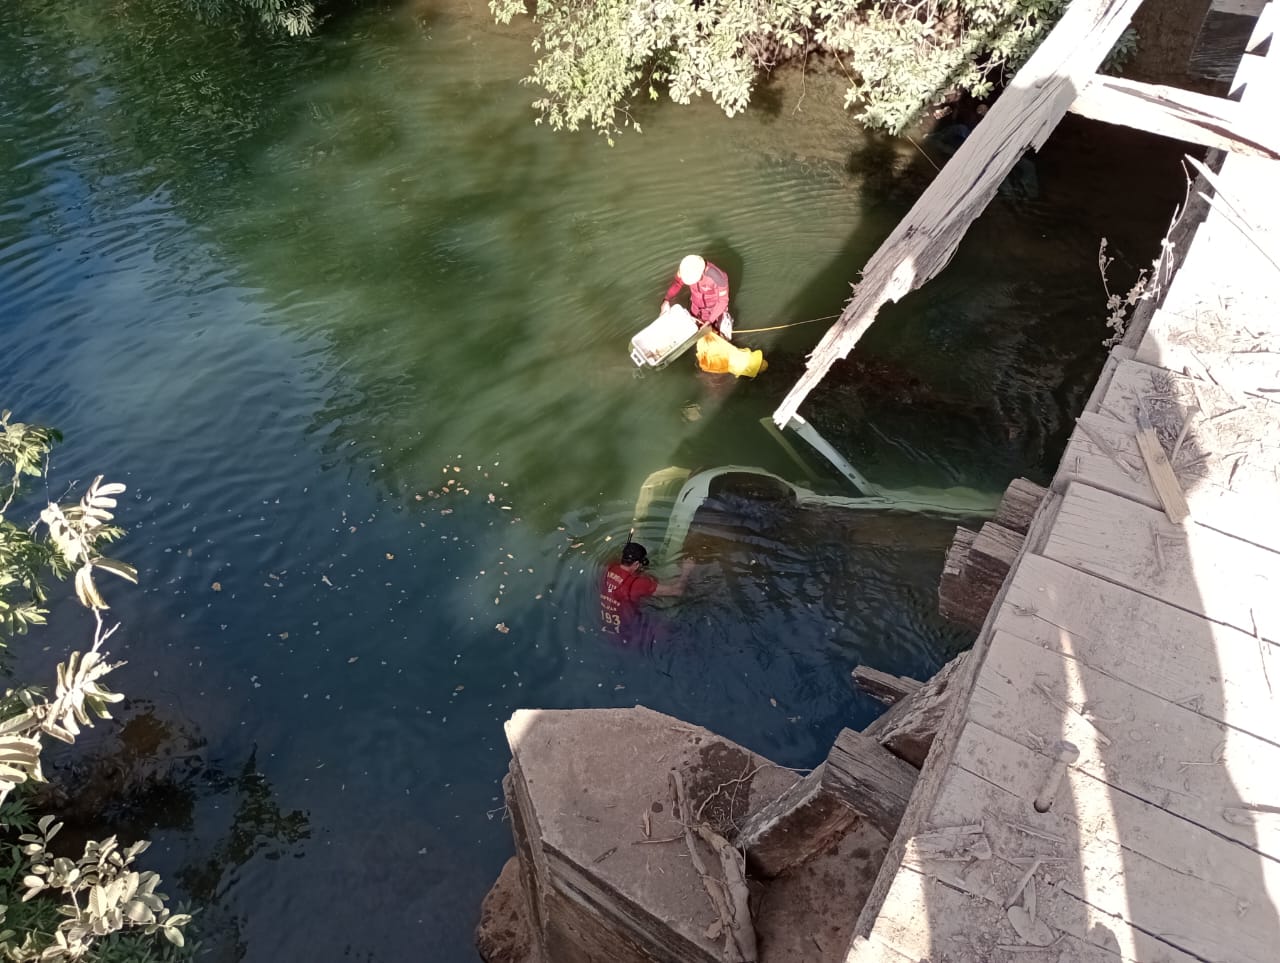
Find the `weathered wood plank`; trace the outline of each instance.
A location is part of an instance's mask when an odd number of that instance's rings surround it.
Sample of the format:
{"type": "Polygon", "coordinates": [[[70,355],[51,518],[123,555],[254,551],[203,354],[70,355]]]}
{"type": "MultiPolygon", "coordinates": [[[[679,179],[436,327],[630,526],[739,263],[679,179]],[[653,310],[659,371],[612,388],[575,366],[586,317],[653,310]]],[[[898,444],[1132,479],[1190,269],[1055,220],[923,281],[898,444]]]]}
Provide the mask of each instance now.
{"type": "Polygon", "coordinates": [[[1077,661],[1067,660],[1007,632],[996,631],[969,707],[969,720],[1033,749],[1063,738],[1080,748],[1080,756],[1074,767],[1111,786],[1272,857],[1280,856],[1280,818],[1260,819],[1253,825],[1238,825],[1229,819],[1241,806],[1280,800],[1280,747],[1168,703],[1077,661]]]}
{"type": "Polygon", "coordinates": [[[1280,685],[1273,691],[1267,677],[1280,681],[1280,648],[1270,643],[1261,652],[1254,636],[1192,614],[1040,556],[1028,555],[1021,561],[996,622],[996,627],[1190,711],[1280,745],[1280,685]],[[1137,639],[1159,639],[1158,657],[1137,639]],[[1261,659],[1266,657],[1270,668],[1265,675],[1261,670],[1261,659]]]}
{"type": "Polygon", "coordinates": [[[1280,142],[1274,131],[1260,125],[1250,113],[1243,112],[1238,102],[1172,87],[1095,74],[1087,82],[1070,107],[1071,112],[1086,117],[1216,149],[1269,157],[1280,157],[1280,142]]]}
{"type": "Polygon", "coordinates": [[[961,863],[921,859],[914,864],[967,892],[996,903],[1005,902],[1024,873],[1026,860],[1039,855],[1048,859],[1038,870],[1039,914],[1051,923],[1059,912],[1078,913],[1075,900],[1190,954],[1209,959],[1269,962],[1280,943],[1280,924],[1274,907],[1256,896],[1280,888],[1280,864],[1112,788],[1076,769],[1051,812],[1039,815],[1028,804],[1051,760],[977,724],[966,727],[957,761],[973,770],[952,766],[932,816],[939,825],[981,823],[995,857],[978,872],[961,863]],[[1033,837],[1022,829],[1029,826],[1043,835],[1033,837]]]}
{"type": "Polygon", "coordinates": [[[1005,529],[1025,536],[1037,510],[1047,494],[1047,489],[1025,478],[1015,478],[1007,487],[992,521],[1005,529]]]}
{"type": "Polygon", "coordinates": [[[1073,916],[1063,909],[1055,921],[1061,940],[1048,950],[1036,952],[1021,942],[1008,922],[1003,906],[961,891],[949,884],[904,864],[895,878],[884,907],[868,940],[853,945],[845,963],[898,963],[903,956],[912,961],[936,960],[981,963],[1029,963],[1033,961],[1071,960],[1075,963],[1191,963],[1195,959],[1142,933],[1131,933],[1139,952],[1126,952],[1113,932],[1120,922],[1075,901],[1073,916]]]}
{"type": "Polygon", "coordinates": [[[900,299],[940,272],[949,262],[970,224],[985,209],[998,187],[1027,149],[1042,146],[1080,90],[1124,31],[1142,0],[1075,0],[981,122],[865,266],[852,299],[809,357],[807,369],[773,414],[779,427],[788,424],[807,395],[837,360],[846,356],[874,321],[882,304],[900,299]]]}
{"type": "Polygon", "coordinates": [[[1135,438],[1150,482],[1155,490],[1161,506],[1169,520],[1178,526],[1190,516],[1190,510],[1178,480],[1174,473],[1167,456],[1144,409],[1140,407],[1138,415],[1138,426],[1135,438]]]}
{"type": "Polygon", "coordinates": [[[1160,512],[1088,486],[1073,482],[1066,491],[1056,522],[1045,543],[1042,555],[1186,610],[1260,635],[1273,641],[1280,641],[1280,622],[1277,593],[1280,582],[1280,554],[1196,524],[1175,527],[1160,512]]]}
{"type": "MultiPolygon", "coordinates": [[[[1198,524],[1280,551],[1280,513],[1259,512],[1256,506],[1280,499],[1280,406],[1259,399],[1234,397],[1221,387],[1141,363],[1128,361],[1117,368],[1097,413],[1084,413],[1066,451],[1053,487],[1062,491],[1073,478],[1151,506],[1158,505],[1134,440],[1135,414],[1140,398],[1151,413],[1157,434],[1170,450],[1178,448],[1172,464],[1198,524]],[[1129,471],[1119,471],[1104,458],[1099,444],[1107,446],[1129,471]]],[[[1152,327],[1164,323],[1158,312],[1152,327]]]]}
{"type": "Polygon", "coordinates": [[[1267,4],[1267,0],[1213,0],[1210,6],[1212,10],[1223,13],[1255,18],[1259,16],[1267,4]]]}
{"type": "Polygon", "coordinates": [[[961,653],[949,662],[937,673],[917,690],[891,707],[887,712],[865,728],[862,734],[877,741],[896,756],[918,769],[922,768],[954,697],[954,684],[960,676],[961,668],[970,657],[968,653],[961,653]]]}
{"type": "Polygon", "coordinates": [[[839,734],[827,759],[823,781],[823,788],[838,798],[849,808],[879,830],[887,839],[891,839],[896,831],[918,775],[918,770],[892,754],[873,739],[846,728],[839,734]]]}
{"type": "Polygon", "coordinates": [[[892,674],[864,665],[858,665],[852,672],[852,678],[855,685],[868,695],[883,703],[891,705],[920,688],[923,683],[918,680],[892,674]]]}
{"type": "Polygon", "coordinates": [[[733,843],[744,851],[748,866],[754,876],[771,879],[813,858],[833,845],[857,823],[858,815],[825,787],[826,763],[795,783],[775,800],[749,816],[733,843]]]}
{"type": "MultiPolygon", "coordinates": [[[[1280,498],[1280,481],[1261,458],[1250,457],[1236,469],[1241,457],[1219,458],[1211,456],[1218,444],[1207,440],[1214,436],[1213,425],[1203,426],[1204,417],[1197,415],[1184,440],[1175,470],[1183,484],[1197,524],[1280,552],[1280,512],[1260,511],[1269,496],[1280,498]],[[1267,493],[1276,488],[1275,497],[1267,493]]],[[[1098,440],[1106,444],[1129,465],[1140,462],[1133,430],[1110,415],[1099,415],[1086,411],[1079,420],[1084,429],[1072,434],[1052,487],[1062,491],[1072,482],[1080,482],[1155,509],[1160,507],[1155,491],[1147,481],[1145,465],[1138,475],[1126,474],[1098,448],[1098,440]]],[[[1258,444],[1247,441],[1248,446],[1255,449],[1258,444]]],[[[1241,451],[1232,446],[1227,451],[1241,451]]]]}
{"type": "Polygon", "coordinates": [[[975,583],[980,574],[970,564],[970,554],[977,532],[959,526],[947,551],[939,583],[939,612],[944,618],[977,631],[981,626],[1004,578],[1003,574],[989,578],[983,586],[975,583]]]}

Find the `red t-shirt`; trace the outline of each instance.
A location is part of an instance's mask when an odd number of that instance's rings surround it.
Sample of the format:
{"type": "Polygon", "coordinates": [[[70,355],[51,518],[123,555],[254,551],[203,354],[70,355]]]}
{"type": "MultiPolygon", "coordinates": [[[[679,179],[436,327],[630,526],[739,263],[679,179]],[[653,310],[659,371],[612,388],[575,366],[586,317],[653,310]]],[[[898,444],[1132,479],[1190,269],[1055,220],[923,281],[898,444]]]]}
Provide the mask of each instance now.
{"type": "Polygon", "coordinates": [[[613,634],[623,634],[637,616],[639,604],[643,599],[654,594],[659,584],[656,579],[641,572],[629,572],[618,562],[609,565],[602,580],[600,594],[601,620],[603,631],[613,634]]]}
{"type": "MultiPolygon", "coordinates": [[[[716,266],[708,262],[700,279],[690,286],[690,312],[696,319],[709,324],[716,324],[727,310],[729,302],[729,288],[727,274],[716,266]]],[[[665,300],[669,301],[678,294],[685,285],[684,281],[677,275],[667,291],[665,300]]]]}

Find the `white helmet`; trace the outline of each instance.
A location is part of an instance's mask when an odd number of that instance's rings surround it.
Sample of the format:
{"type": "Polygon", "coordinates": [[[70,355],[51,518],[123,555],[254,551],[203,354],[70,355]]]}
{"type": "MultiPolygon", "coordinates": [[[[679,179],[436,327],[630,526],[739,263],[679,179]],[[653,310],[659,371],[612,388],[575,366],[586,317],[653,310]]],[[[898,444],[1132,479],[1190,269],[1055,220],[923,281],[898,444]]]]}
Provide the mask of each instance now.
{"type": "Polygon", "coordinates": [[[702,276],[706,267],[706,261],[700,256],[691,254],[684,257],[679,264],[677,275],[686,285],[694,285],[702,276]]]}

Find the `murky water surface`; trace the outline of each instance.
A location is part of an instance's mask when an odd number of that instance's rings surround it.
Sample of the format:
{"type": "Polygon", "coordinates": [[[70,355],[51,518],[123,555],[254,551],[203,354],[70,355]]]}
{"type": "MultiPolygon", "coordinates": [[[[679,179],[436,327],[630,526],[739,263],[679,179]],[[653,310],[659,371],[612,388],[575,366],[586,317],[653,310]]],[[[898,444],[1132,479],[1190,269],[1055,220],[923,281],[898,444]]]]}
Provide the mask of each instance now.
{"type": "MultiPolygon", "coordinates": [[[[171,19],[171,0],[94,5],[16,0],[0,10],[0,297],[3,403],[23,419],[60,425],[69,439],[53,465],[57,485],[103,472],[130,485],[121,553],[143,570],[143,588],[111,587],[133,723],[88,743],[112,759],[92,770],[111,825],[154,837],[153,863],[202,906],[216,959],[468,960],[478,901],[511,849],[498,787],[508,759],[501,724],[515,708],[647,705],[714,728],[788,765],[814,765],[842,725],[863,726],[878,710],[846,681],[858,662],[923,677],[968,641],[935,615],[935,585],[953,522],[899,515],[836,521],[725,494],[714,503],[689,599],[669,610],[667,643],[648,655],[603,647],[592,632],[597,567],[622,544],[644,479],[664,467],[759,466],[828,495],[848,492],[811,452],[804,468],[759,424],[790,386],[820,324],[754,336],[773,366],[760,380],[727,386],[696,377],[687,361],[638,379],[625,353],[628,337],[652,317],[679,255],[700,249],[731,272],[739,327],[763,327],[837,312],[859,267],[930,178],[937,145],[864,138],[840,109],[841,83],[813,74],[778,78],[749,115],[727,122],[711,105],[643,107],[643,137],[557,136],[531,122],[527,33],[491,26],[482,2],[371,10],[337,19],[312,43],[270,46],[171,19]]],[[[1102,358],[1097,238],[1110,237],[1120,279],[1149,254],[1181,189],[1170,150],[1093,126],[1067,126],[1037,162],[1035,174],[985,214],[945,276],[889,313],[863,344],[842,388],[816,394],[810,416],[868,476],[884,484],[1000,489],[1017,473],[1046,477],[1102,358]]],[[[86,617],[64,603],[50,633],[17,646],[33,673],[80,636],[86,617]]],[[[661,542],[663,505],[641,533],[661,542]]]]}

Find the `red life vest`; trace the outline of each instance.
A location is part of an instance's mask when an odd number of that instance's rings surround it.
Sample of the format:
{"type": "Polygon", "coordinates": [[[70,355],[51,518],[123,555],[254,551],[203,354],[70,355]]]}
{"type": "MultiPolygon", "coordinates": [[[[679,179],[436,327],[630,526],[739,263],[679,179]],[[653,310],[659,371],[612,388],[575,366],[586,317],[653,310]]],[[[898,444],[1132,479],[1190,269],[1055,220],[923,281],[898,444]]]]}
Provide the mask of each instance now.
{"type": "MultiPolygon", "coordinates": [[[[729,285],[727,275],[724,271],[707,261],[703,274],[694,284],[690,285],[690,313],[701,322],[714,324],[719,321],[728,309],[729,301],[729,285]]],[[[667,301],[675,296],[685,284],[678,275],[667,292],[667,301]]]]}
{"type": "Polygon", "coordinates": [[[622,635],[637,616],[639,603],[645,598],[655,593],[658,584],[655,579],[640,572],[629,572],[619,563],[609,564],[602,580],[600,593],[601,623],[604,632],[622,635]]]}

